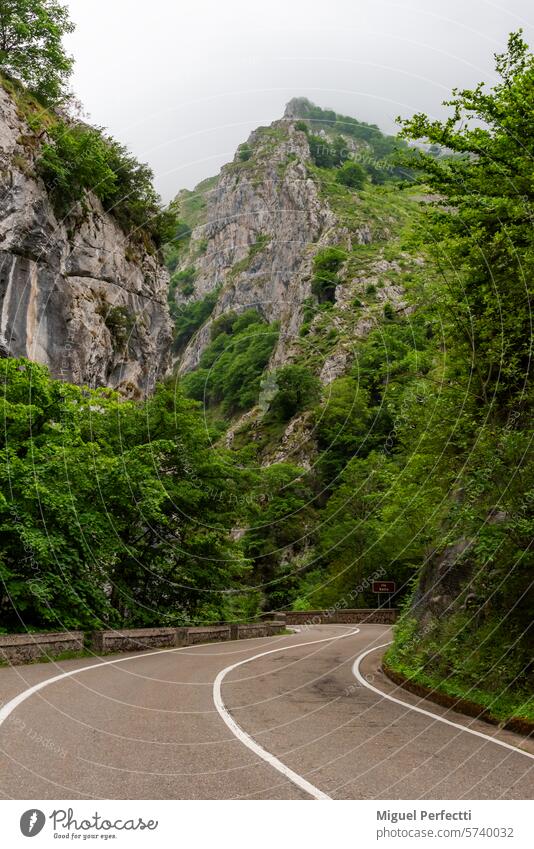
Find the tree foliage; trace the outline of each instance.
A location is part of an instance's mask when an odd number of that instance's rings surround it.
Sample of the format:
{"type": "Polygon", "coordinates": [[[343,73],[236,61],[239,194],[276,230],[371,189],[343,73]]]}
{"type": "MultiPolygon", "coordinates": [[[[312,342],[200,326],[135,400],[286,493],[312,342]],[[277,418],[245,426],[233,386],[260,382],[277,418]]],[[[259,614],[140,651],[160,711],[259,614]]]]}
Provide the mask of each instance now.
{"type": "Polygon", "coordinates": [[[457,155],[438,158],[419,150],[408,158],[439,199],[435,202],[433,215],[427,225],[426,242],[435,245],[433,255],[441,270],[441,279],[430,296],[438,299],[449,316],[447,324],[454,355],[470,368],[474,389],[482,402],[510,409],[524,393],[532,355],[532,281],[534,277],[534,234],[531,217],[534,177],[531,142],[534,137],[534,113],[530,107],[534,94],[534,59],[518,32],[510,36],[507,54],[496,56],[496,69],[501,81],[490,90],[482,83],[472,90],[453,91],[451,116],[445,121],[437,121],[420,114],[403,123],[403,136],[423,140],[445,147],[457,155]]]}
{"type": "Polygon", "coordinates": [[[0,448],[0,574],[4,588],[0,602],[2,628],[19,629],[23,624],[38,628],[78,627],[87,628],[128,623],[133,625],[170,623],[210,618],[215,621],[231,614],[232,597],[226,592],[239,586],[248,568],[238,547],[232,546],[227,531],[235,518],[240,490],[239,472],[227,466],[222,455],[213,456],[203,420],[192,402],[162,386],[153,398],[142,405],[122,400],[109,390],[90,391],[51,380],[45,368],[22,360],[2,360],[1,398],[2,436],[0,448]]]}
{"type": "Polygon", "coordinates": [[[212,341],[203,353],[198,368],[183,379],[184,390],[189,396],[210,406],[221,405],[223,414],[231,414],[248,409],[257,402],[260,389],[261,376],[269,360],[278,336],[278,324],[268,325],[255,309],[246,311],[238,316],[234,313],[227,313],[217,319],[212,325],[212,341]]]}
{"type": "Polygon", "coordinates": [[[48,131],[49,140],[43,145],[38,163],[38,170],[49,191],[58,215],[65,216],[72,212],[77,204],[85,202],[88,191],[100,199],[106,211],[111,212],[126,232],[133,235],[148,234],[158,248],[175,236],[176,214],[173,206],[164,210],[153,185],[153,174],[149,166],[138,162],[122,144],[104,134],[101,130],[81,124],[68,124],[59,120],[48,131]]]}
{"type": "Polygon", "coordinates": [[[293,416],[311,406],[319,400],[321,391],[321,384],[319,380],[306,366],[295,364],[288,364],[277,369],[273,374],[273,381],[276,391],[270,402],[269,409],[270,416],[285,422],[289,421],[293,416]]]}
{"type": "Polygon", "coordinates": [[[67,6],[54,0],[3,0],[0,4],[0,69],[24,83],[31,91],[41,97],[45,102],[55,104],[65,96],[67,83],[72,71],[73,59],[66,53],[62,43],[63,36],[74,30],[74,25],[70,20],[67,6]]]}
{"type": "Polygon", "coordinates": [[[349,161],[344,163],[337,173],[336,178],[338,182],[350,188],[360,189],[364,186],[366,177],[366,170],[358,163],[353,161],[349,161]]]}

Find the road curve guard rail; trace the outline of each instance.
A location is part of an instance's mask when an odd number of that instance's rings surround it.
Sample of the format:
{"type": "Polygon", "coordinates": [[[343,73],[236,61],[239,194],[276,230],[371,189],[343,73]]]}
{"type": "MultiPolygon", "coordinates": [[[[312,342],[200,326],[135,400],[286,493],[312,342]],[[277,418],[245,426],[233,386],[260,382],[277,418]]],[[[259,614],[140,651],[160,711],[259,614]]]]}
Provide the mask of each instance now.
{"type": "Polygon", "coordinates": [[[247,624],[232,623],[227,625],[199,626],[174,628],[112,629],[97,631],[87,634],[80,631],[70,631],[51,633],[32,633],[8,635],[0,635],[0,662],[14,665],[56,659],[67,654],[78,654],[88,650],[95,655],[135,651],[142,651],[154,648],[169,648],[221,641],[271,636],[281,633],[285,628],[285,620],[282,614],[275,619],[247,624]]]}
{"type": "Polygon", "coordinates": [[[286,612],[286,621],[287,625],[308,626],[330,624],[394,624],[398,615],[397,609],[390,608],[361,609],[332,608],[324,610],[292,611],[286,612]]]}
{"type": "Polygon", "coordinates": [[[112,629],[95,631],[89,634],[78,631],[69,631],[49,633],[0,634],[0,663],[19,664],[43,661],[71,654],[75,655],[86,650],[96,655],[163,648],[183,647],[205,643],[273,636],[282,632],[289,625],[304,627],[323,624],[394,624],[398,612],[393,609],[328,609],[330,610],[290,611],[284,614],[276,612],[262,615],[260,621],[243,624],[236,623],[187,627],[170,627],[131,629],[112,629]]]}

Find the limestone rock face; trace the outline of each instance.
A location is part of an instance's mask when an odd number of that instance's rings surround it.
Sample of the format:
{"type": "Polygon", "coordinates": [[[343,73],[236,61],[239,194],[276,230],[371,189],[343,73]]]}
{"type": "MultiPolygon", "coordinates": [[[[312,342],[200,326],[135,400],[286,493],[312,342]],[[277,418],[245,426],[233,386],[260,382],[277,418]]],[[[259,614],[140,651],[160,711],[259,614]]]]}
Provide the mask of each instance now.
{"type": "Polygon", "coordinates": [[[139,396],[152,391],[155,381],[168,370],[171,330],[167,302],[168,274],[157,257],[138,244],[130,241],[113,217],[105,212],[97,199],[89,196],[86,210],[76,210],[65,220],[57,220],[44,185],[35,172],[35,145],[24,144],[30,132],[9,94],[0,87],[0,343],[4,355],[25,357],[47,365],[54,377],[75,383],[116,388],[128,395],[139,396]]]}
{"type": "MultiPolygon", "coordinates": [[[[214,188],[207,194],[205,219],[193,230],[189,250],[180,267],[195,268],[194,293],[184,297],[177,291],[178,303],[199,299],[218,288],[220,293],[211,319],[229,311],[239,312],[251,308],[257,308],[268,322],[280,321],[280,339],[273,358],[275,364],[286,360],[288,346],[300,327],[302,302],[311,295],[310,284],[312,258],[320,245],[329,243],[328,233],[337,222],[328,205],[319,195],[316,183],[308,175],[306,164],[310,160],[309,146],[305,134],[290,121],[283,119],[253,132],[232,163],[224,167],[214,188]]],[[[191,341],[180,360],[179,368],[183,373],[194,368],[210,339],[209,322],[191,341]]]]}
{"type": "MultiPolygon", "coordinates": [[[[179,374],[195,370],[212,339],[213,323],[223,315],[256,308],[267,322],[279,322],[279,337],[266,370],[267,374],[288,363],[302,364],[320,379],[327,399],[331,384],[352,371],[362,341],[383,322],[410,311],[403,278],[413,273],[421,261],[400,249],[400,233],[416,208],[408,193],[368,178],[360,188],[346,187],[334,170],[317,165],[318,137],[338,151],[341,138],[343,156],[373,165],[373,148],[360,137],[342,133],[343,123],[315,122],[316,107],[304,98],[294,98],[287,106],[283,119],[254,131],[218,175],[200,183],[194,191],[183,190],[177,198],[185,228],[184,241],[173,256],[171,285],[178,308],[190,316],[210,314],[196,330],[175,358],[179,374]],[[320,291],[320,255],[334,246],[341,259],[333,292],[320,291]],[[195,313],[198,301],[206,308],[195,313]]],[[[316,436],[309,416],[296,414],[274,445],[268,438],[258,451],[262,463],[293,462],[309,469],[317,454],[316,436]]],[[[225,444],[262,442],[265,411],[260,394],[258,405],[230,425],[225,444]]]]}

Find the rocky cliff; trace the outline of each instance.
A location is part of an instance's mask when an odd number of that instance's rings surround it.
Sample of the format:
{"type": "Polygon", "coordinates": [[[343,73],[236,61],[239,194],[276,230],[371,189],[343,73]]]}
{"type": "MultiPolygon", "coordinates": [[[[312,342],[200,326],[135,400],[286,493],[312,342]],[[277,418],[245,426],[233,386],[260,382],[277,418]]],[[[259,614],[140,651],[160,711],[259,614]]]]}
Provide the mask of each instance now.
{"type": "MultiPolygon", "coordinates": [[[[283,118],[253,132],[217,177],[204,181],[193,191],[182,191],[178,197],[182,217],[189,229],[183,231],[172,264],[171,291],[180,328],[191,326],[181,316],[202,315],[202,321],[184,347],[182,331],[176,357],[179,372],[185,374],[197,369],[222,316],[255,308],[269,324],[278,322],[280,331],[263,380],[277,380],[272,373],[286,363],[303,365],[321,380],[328,398],[336,381],[355,368],[360,342],[390,317],[407,315],[410,309],[405,298],[405,282],[423,262],[403,248],[401,235],[406,224],[418,214],[413,190],[399,191],[399,180],[380,172],[376,163],[391,142],[376,128],[316,107],[301,97],[288,103],[283,118]],[[339,157],[337,165],[356,160],[366,167],[363,186],[348,186],[338,181],[339,167],[321,167],[331,154],[339,157]],[[335,272],[326,269],[334,250],[335,272]]],[[[229,448],[245,444],[258,446],[258,460],[265,465],[288,460],[309,469],[317,459],[315,419],[307,410],[291,418],[284,430],[265,438],[265,406],[261,392],[256,405],[231,424],[224,441],[229,448]]],[[[206,401],[201,391],[197,399],[206,401]]]]}
{"type": "MultiPolygon", "coordinates": [[[[348,254],[343,283],[336,291],[330,325],[340,331],[337,343],[326,347],[319,372],[325,384],[344,372],[351,361],[350,350],[354,339],[374,325],[373,313],[379,312],[387,301],[403,309],[402,290],[395,279],[402,272],[399,263],[386,260],[382,249],[396,235],[407,208],[403,198],[381,204],[369,191],[364,198],[341,184],[334,184],[328,171],[316,167],[310,147],[310,132],[316,133],[326,147],[342,143],[342,155],[348,159],[373,155],[371,144],[325,122],[314,122],[308,114],[313,105],[300,97],[289,102],[282,119],[254,131],[217,178],[202,182],[193,192],[182,192],[178,197],[184,219],[192,226],[174,273],[172,292],[180,309],[194,301],[217,295],[211,315],[178,357],[178,368],[182,374],[195,368],[210,341],[212,321],[225,313],[257,308],[267,322],[280,322],[279,339],[271,360],[271,367],[299,357],[303,343],[301,334],[306,304],[315,300],[312,293],[313,261],[322,248],[338,246],[348,254]],[[355,299],[362,299],[370,286],[378,291],[369,310],[354,309],[355,299]],[[356,262],[358,247],[377,246],[365,255],[365,263],[356,262]]],[[[314,323],[322,323],[316,314],[314,323]]]]}
{"type": "MultiPolygon", "coordinates": [[[[311,252],[308,247],[325,239],[336,222],[332,212],[319,196],[316,184],[309,177],[305,164],[309,159],[309,146],[305,135],[290,120],[280,120],[268,127],[256,130],[238,151],[233,163],[224,167],[216,184],[208,193],[205,218],[193,231],[189,251],[182,261],[181,268],[194,267],[194,292],[188,298],[200,299],[216,288],[221,288],[212,318],[225,312],[256,307],[267,321],[281,321],[281,337],[276,357],[282,360],[289,339],[299,330],[301,305],[310,294],[311,252]]],[[[181,359],[180,370],[185,371],[195,367],[209,339],[209,321],[190,344],[181,359]]],[[[177,289],[177,301],[189,300],[177,289]]]]}
{"type": "Polygon", "coordinates": [[[140,243],[129,240],[111,214],[105,213],[98,199],[88,196],[84,211],[77,210],[65,220],[58,220],[46,190],[35,169],[40,143],[13,96],[0,86],[0,342],[3,355],[22,356],[46,364],[54,376],[72,382],[94,386],[108,385],[132,396],[138,396],[151,391],[157,378],[164,374],[169,364],[170,326],[167,303],[168,275],[156,255],[140,243]]]}

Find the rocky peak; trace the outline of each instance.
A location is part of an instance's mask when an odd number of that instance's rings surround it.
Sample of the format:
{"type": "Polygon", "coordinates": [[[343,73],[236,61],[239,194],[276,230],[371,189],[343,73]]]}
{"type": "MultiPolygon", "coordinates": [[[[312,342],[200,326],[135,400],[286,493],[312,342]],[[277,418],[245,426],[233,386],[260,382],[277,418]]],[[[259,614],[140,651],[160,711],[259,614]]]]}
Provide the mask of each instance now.
{"type": "Polygon", "coordinates": [[[192,229],[170,282],[178,316],[200,302],[208,306],[201,325],[176,356],[179,373],[195,370],[212,339],[213,322],[226,314],[256,309],[267,322],[279,324],[279,337],[271,356],[269,371],[288,362],[305,362],[326,386],[347,372],[354,361],[354,345],[390,312],[406,310],[402,278],[412,259],[404,256],[402,268],[385,257],[386,245],[397,236],[403,221],[413,213],[413,202],[394,188],[374,184],[371,175],[360,188],[347,186],[338,180],[339,169],[346,158],[357,158],[362,150],[374,155],[368,137],[385,139],[378,129],[318,108],[305,98],[295,98],[288,103],[284,117],[269,126],[256,129],[238,149],[233,161],[222,168],[219,176],[178,197],[185,221],[192,229]],[[343,138],[341,161],[334,167],[318,165],[312,150],[311,133],[300,125],[304,115],[311,115],[314,136],[322,134],[326,149],[340,151],[339,136],[343,138]],[[337,270],[331,292],[322,298],[317,260],[324,251],[339,250],[343,259],[337,270]]]}
{"type": "MultiPolygon", "coordinates": [[[[309,174],[310,151],[306,134],[286,120],[278,120],[268,127],[257,128],[238,150],[233,162],[223,168],[216,183],[205,196],[205,214],[193,229],[189,246],[178,267],[178,273],[191,268],[194,289],[176,287],[176,298],[179,304],[201,299],[215,290],[219,292],[212,319],[228,311],[239,312],[255,306],[268,322],[279,321],[281,329],[275,360],[281,360],[286,356],[289,343],[301,325],[301,306],[310,293],[311,265],[315,249],[325,240],[325,244],[335,237],[330,232],[337,220],[309,174]]],[[[187,371],[195,367],[210,337],[209,321],[191,342],[180,359],[180,371],[187,371]]]]}
{"type": "Polygon", "coordinates": [[[305,118],[309,116],[310,112],[313,108],[313,103],[308,99],[304,97],[293,97],[286,105],[284,113],[284,119],[296,120],[300,118],[305,118]]]}

